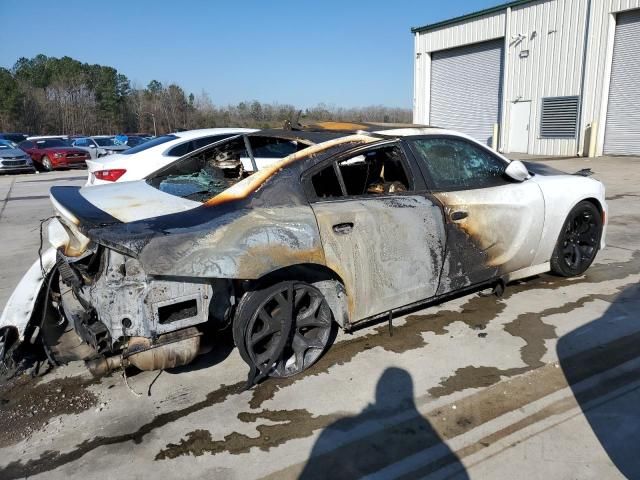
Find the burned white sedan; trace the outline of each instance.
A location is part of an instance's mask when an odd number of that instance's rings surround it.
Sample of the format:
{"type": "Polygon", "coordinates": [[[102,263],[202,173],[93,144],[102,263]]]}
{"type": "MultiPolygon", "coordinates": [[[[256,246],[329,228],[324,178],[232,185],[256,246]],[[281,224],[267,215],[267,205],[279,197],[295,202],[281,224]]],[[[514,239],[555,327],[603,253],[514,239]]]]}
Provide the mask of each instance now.
{"type": "Polygon", "coordinates": [[[603,245],[607,210],[603,185],[592,178],[532,167],[507,159],[466,136],[436,128],[409,126],[391,129],[380,126],[332,124],[307,129],[263,131],[230,139],[198,150],[141,181],[87,188],[53,187],[50,194],[57,216],[48,225],[49,250],[27,275],[10,300],[0,322],[5,364],[22,346],[41,341],[53,361],[90,357],[92,369],[103,370],[130,365],[143,369],[161,369],[186,364],[195,358],[206,338],[229,326],[242,358],[250,365],[250,384],[268,376],[291,376],[311,366],[329,345],[338,326],[348,330],[363,321],[392,315],[468,290],[476,290],[550,271],[563,276],[580,275],[588,268],[603,245]],[[285,157],[248,176],[232,166],[242,157],[254,158],[257,147],[285,157]]]}

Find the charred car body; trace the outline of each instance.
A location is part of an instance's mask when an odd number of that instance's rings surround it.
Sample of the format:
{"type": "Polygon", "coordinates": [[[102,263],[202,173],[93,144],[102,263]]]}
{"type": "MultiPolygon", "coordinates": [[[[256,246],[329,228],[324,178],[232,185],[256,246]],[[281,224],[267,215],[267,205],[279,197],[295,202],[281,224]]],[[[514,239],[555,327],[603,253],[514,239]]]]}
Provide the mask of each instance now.
{"type": "MultiPolygon", "coordinates": [[[[602,183],[587,177],[550,172],[536,174],[517,161],[512,162],[464,135],[431,127],[329,124],[301,130],[262,131],[218,142],[186,156],[142,181],[87,188],[53,187],[50,195],[58,216],[49,225],[49,240],[53,247],[42,258],[44,273],[36,263],[19,286],[0,319],[5,338],[29,342],[47,322],[31,316],[39,301],[53,311],[53,319],[83,341],[78,356],[99,356],[92,366],[104,370],[125,363],[144,369],[166,368],[190,362],[197,355],[204,327],[230,328],[243,359],[251,366],[251,381],[267,376],[290,376],[310,367],[330,344],[336,325],[349,329],[361,322],[438,300],[463,290],[498,284],[552,270],[559,275],[579,275],[587,269],[604,243],[606,208],[602,183]],[[284,158],[243,178],[240,158],[252,158],[258,146],[284,158]]],[[[65,356],[57,344],[48,346],[53,355],[65,356]]]]}

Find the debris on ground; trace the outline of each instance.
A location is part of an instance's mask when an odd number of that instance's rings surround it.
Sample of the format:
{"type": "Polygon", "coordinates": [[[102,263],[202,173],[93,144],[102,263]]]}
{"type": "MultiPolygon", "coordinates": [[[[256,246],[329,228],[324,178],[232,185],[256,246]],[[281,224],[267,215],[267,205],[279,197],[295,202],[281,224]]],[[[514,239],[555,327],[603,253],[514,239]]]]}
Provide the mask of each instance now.
{"type": "MultiPolygon", "coordinates": [[[[78,414],[91,408],[98,403],[97,396],[86,388],[90,385],[96,383],[96,380],[80,377],[69,377],[43,382],[38,378],[33,378],[29,375],[21,375],[2,385],[0,392],[0,448],[16,443],[28,437],[48,424],[52,418],[65,414],[78,414]]],[[[99,408],[103,409],[106,404],[102,403],[99,408]]]]}

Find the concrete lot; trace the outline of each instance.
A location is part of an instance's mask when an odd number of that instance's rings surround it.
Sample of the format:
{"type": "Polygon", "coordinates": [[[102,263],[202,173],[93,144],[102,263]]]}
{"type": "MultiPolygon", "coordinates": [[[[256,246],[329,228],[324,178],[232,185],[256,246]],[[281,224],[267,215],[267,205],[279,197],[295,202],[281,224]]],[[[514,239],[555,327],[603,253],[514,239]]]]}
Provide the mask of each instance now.
{"type": "MultiPolygon", "coordinates": [[[[544,275],[510,286],[501,299],[473,294],[396,319],[393,337],[382,324],[339,336],[331,350],[309,372],[291,379],[265,382],[250,391],[242,391],[247,369],[227,339],[220,338],[217,349],[194,365],[174,371],[142,373],[128,379],[130,390],[119,373],[93,382],[80,364],[71,364],[24,386],[25,395],[20,401],[33,411],[16,419],[14,401],[0,402],[0,479],[35,475],[39,478],[162,478],[178,475],[182,478],[353,478],[367,473],[373,478],[583,479],[640,478],[640,462],[637,453],[640,442],[640,213],[640,158],[603,158],[554,160],[547,163],[567,172],[590,166],[606,185],[610,212],[607,245],[585,276],[570,280],[544,275]]],[[[85,172],[0,177],[0,306],[4,303],[24,270],[37,258],[39,220],[52,214],[46,194],[52,184],[82,184],[85,172]]]]}

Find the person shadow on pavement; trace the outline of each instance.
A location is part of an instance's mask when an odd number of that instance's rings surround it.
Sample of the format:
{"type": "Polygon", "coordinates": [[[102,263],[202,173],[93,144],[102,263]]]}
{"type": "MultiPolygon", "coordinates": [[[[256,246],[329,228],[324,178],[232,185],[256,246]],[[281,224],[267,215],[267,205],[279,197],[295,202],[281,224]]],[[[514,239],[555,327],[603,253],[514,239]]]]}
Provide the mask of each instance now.
{"type": "MultiPolygon", "coordinates": [[[[631,480],[640,480],[640,321],[640,284],[634,284],[621,291],[601,317],[566,334],[558,341],[557,350],[561,367],[585,418],[603,449],[622,475],[631,480]]],[[[577,444],[576,449],[581,452],[585,447],[577,444]]]]}
{"type": "Polygon", "coordinates": [[[414,400],[413,383],[410,375],[406,370],[398,368],[388,368],[383,373],[376,386],[375,403],[368,406],[358,415],[340,419],[323,430],[313,447],[310,457],[299,478],[305,480],[330,478],[334,480],[360,478],[368,475],[377,478],[424,477],[443,469],[458,479],[468,479],[466,471],[458,458],[443,441],[427,420],[417,410],[414,400]]]}

